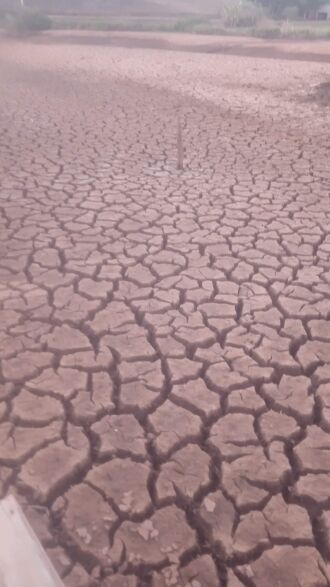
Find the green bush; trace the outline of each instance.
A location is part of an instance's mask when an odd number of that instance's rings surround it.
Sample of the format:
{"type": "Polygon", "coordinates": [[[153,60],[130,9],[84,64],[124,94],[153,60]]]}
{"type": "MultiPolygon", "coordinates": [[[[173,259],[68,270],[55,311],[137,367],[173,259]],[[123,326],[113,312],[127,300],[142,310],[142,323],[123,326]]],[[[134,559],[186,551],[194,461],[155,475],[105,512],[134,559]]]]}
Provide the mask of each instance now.
{"type": "Polygon", "coordinates": [[[177,32],[194,32],[195,28],[199,26],[204,25],[208,21],[204,18],[192,17],[190,18],[182,19],[175,22],[174,27],[173,25],[173,30],[177,32]]]}
{"type": "Polygon", "coordinates": [[[23,9],[15,13],[8,15],[6,20],[5,27],[7,31],[14,34],[23,35],[42,31],[47,30],[51,28],[51,19],[46,15],[33,10],[27,9],[23,9]]]}
{"type": "Polygon", "coordinates": [[[251,31],[252,35],[258,37],[266,39],[274,39],[279,38],[283,35],[282,34],[280,27],[275,27],[271,28],[258,28],[254,29],[251,31]]]}
{"type": "Polygon", "coordinates": [[[292,39],[300,39],[304,40],[313,39],[315,38],[315,35],[312,29],[304,28],[298,28],[292,27],[290,28],[283,28],[281,32],[283,38],[292,39]]]}
{"type": "Polygon", "coordinates": [[[226,0],[222,6],[220,12],[224,25],[228,27],[249,27],[256,26],[257,23],[263,15],[263,11],[261,7],[250,0],[226,0]]]}

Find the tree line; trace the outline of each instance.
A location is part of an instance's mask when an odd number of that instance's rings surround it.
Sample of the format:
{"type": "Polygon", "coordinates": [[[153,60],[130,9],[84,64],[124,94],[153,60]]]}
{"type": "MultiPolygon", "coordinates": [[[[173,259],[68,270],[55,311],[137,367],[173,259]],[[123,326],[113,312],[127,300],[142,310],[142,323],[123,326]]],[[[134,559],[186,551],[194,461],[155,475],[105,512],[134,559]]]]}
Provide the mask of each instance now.
{"type": "Polygon", "coordinates": [[[255,0],[256,4],[261,4],[272,16],[278,17],[282,15],[286,9],[292,8],[297,10],[297,11],[301,17],[311,17],[313,18],[321,7],[326,4],[326,0],[255,0]]]}
{"type": "MultiPolygon", "coordinates": [[[[291,9],[296,12],[298,16],[314,18],[317,14],[318,10],[330,0],[216,0],[206,3],[201,0],[201,5],[205,4],[206,12],[210,12],[209,6],[213,6],[215,13],[247,11],[251,6],[256,10],[262,8],[271,16],[275,18],[280,18],[291,9]]],[[[20,6],[24,6],[55,13],[60,12],[90,12],[97,11],[111,12],[114,11],[120,13],[122,6],[129,7],[134,11],[143,4],[143,0],[0,0],[0,9],[14,9],[20,6]]],[[[162,5],[165,10],[167,4],[166,0],[154,0],[154,6],[158,8],[162,5]]],[[[147,4],[152,13],[153,2],[149,0],[147,4]]],[[[185,2],[185,12],[189,12],[189,2],[185,2]]]]}

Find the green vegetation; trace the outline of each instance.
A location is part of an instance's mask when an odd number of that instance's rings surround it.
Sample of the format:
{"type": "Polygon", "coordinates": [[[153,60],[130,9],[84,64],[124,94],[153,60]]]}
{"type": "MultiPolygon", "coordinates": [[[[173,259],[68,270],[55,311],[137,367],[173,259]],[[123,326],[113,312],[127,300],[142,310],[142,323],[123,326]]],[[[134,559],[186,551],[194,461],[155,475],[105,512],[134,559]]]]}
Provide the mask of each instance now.
{"type": "MultiPolygon", "coordinates": [[[[264,38],[303,39],[330,39],[330,21],[319,21],[315,20],[319,8],[325,0],[201,0],[209,10],[213,5],[213,14],[180,14],[169,11],[158,15],[134,14],[127,12],[127,5],[135,6],[143,4],[143,0],[120,0],[102,0],[105,9],[117,4],[117,12],[96,13],[92,15],[86,13],[87,7],[92,10],[92,0],[65,0],[65,10],[62,0],[25,0],[25,5],[46,7],[50,10],[51,18],[41,11],[19,8],[20,0],[0,0],[0,20],[7,31],[22,35],[49,29],[70,29],[104,31],[181,32],[199,34],[226,35],[244,35],[264,38]],[[1,19],[1,2],[3,6],[1,19]],[[64,12],[51,13],[60,10],[64,12]],[[85,12],[78,8],[84,8],[85,12]],[[126,16],[124,9],[126,5],[126,16]]],[[[197,0],[193,4],[190,0],[185,3],[202,9],[197,0]]],[[[157,0],[157,5],[161,6],[166,0],[157,0]]],[[[152,0],[148,0],[149,8],[153,6],[152,0]]],[[[93,6],[101,7],[100,1],[93,6]]],[[[172,9],[176,0],[171,0],[172,9]]]]}
{"type": "Polygon", "coordinates": [[[172,19],[162,18],[158,19],[135,17],[127,17],[123,18],[104,16],[81,16],[51,15],[52,29],[65,30],[83,30],[106,31],[132,31],[151,32],[156,31],[171,32],[183,30],[188,32],[193,29],[195,24],[189,19],[172,19]]]}
{"type": "Polygon", "coordinates": [[[223,0],[219,4],[219,9],[218,13],[223,22],[226,27],[250,27],[255,26],[263,15],[263,10],[261,6],[251,0],[223,0]]]}
{"type": "Polygon", "coordinates": [[[309,12],[316,15],[318,8],[325,0],[216,0],[216,15],[187,15],[180,17],[171,15],[167,16],[150,17],[144,16],[124,16],[120,18],[113,15],[99,16],[52,16],[53,28],[73,28],[85,30],[122,31],[126,30],[135,31],[149,31],[182,32],[200,34],[231,35],[249,35],[263,38],[312,39],[320,38],[325,39],[330,38],[330,21],[321,21],[302,19],[309,12]]]}
{"type": "Polygon", "coordinates": [[[183,32],[197,34],[220,35],[235,35],[252,36],[269,39],[330,39],[330,21],[289,21],[285,20],[279,21],[263,18],[256,22],[253,20],[251,25],[242,26],[241,21],[229,25],[224,23],[223,18],[197,17],[190,17],[178,19],[174,18],[149,18],[135,17],[120,18],[105,16],[61,16],[57,15],[51,17],[53,29],[61,29],[107,31],[164,32],[183,32]]]}
{"type": "Polygon", "coordinates": [[[5,14],[3,18],[4,27],[7,32],[18,35],[24,35],[38,32],[50,29],[52,25],[50,17],[45,14],[32,10],[33,9],[22,8],[16,12],[5,14]]]}
{"type": "Polygon", "coordinates": [[[316,14],[319,8],[326,3],[326,0],[254,0],[259,4],[263,5],[266,9],[268,13],[274,17],[279,18],[283,17],[285,15],[285,11],[290,10],[296,10],[297,16],[306,17],[306,16],[315,17],[316,14]]]}
{"type": "Polygon", "coordinates": [[[207,25],[208,21],[206,18],[198,17],[189,17],[173,22],[172,25],[173,31],[180,32],[188,32],[195,31],[204,26],[207,25]]]}

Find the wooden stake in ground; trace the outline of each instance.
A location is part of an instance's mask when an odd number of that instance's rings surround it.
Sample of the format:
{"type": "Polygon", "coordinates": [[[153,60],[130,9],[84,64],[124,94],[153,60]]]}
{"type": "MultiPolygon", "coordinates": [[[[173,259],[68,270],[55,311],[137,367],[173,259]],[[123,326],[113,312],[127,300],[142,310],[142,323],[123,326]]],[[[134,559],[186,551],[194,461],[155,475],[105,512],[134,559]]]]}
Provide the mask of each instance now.
{"type": "Polygon", "coordinates": [[[1,587],[64,587],[63,583],[58,576],[48,558],[39,541],[31,528],[18,504],[12,495],[10,495],[0,502],[0,583],[1,587]]]}
{"type": "Polygon", "coordinates": [[[177,140],[177,169],[179,170],[183,170],[183,142],[182,131],[182,127],[180,119],[178,119],[177,140]]]}

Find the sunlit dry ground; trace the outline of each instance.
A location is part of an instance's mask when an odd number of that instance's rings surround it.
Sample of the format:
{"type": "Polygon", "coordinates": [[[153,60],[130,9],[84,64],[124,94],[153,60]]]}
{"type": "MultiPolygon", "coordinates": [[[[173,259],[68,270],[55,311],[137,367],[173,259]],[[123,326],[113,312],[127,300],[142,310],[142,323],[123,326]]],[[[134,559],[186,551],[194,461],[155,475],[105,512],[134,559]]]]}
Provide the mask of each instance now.
{"type": "Polygon", "coordinates": [[[283,43],[181,36],[58,34],[23,41],[1,40],[1,109],[0,412],[0,493],[14,491],[67,587],[98,585],[108,587],[326,587],[329,583],[330,531],[330,310],[329,109],[318,104],[317,85],[329,81],[330,46],[325,43],[283,43]],[[177,119],[183,127],[184,171],[177,170],[177,119]]]}

